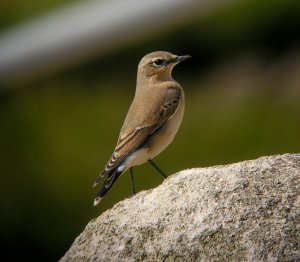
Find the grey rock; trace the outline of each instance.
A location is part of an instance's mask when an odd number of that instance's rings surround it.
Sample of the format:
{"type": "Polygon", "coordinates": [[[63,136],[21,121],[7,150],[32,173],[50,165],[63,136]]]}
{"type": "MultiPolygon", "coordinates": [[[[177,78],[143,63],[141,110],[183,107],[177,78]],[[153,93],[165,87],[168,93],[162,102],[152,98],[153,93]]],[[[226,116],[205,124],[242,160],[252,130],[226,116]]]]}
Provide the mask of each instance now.
{"type": "Polygon", "coordinates": [[[285,154],[276,156],[264,157],[254,160],[223,166],[190,169],[182,171],[167,178],[161,185],[154,189],[141,192],[135,196],[118,203],[112,208],[90,222],[60,261],[300,261],[300,154],[285,154]]]}

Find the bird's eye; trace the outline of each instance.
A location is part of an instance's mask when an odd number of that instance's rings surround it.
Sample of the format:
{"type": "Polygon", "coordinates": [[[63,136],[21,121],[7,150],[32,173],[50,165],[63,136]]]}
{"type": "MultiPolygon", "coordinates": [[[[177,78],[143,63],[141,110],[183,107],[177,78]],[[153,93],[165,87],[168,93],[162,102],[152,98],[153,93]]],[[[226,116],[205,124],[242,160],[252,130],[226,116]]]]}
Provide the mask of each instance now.
{"type": "Polygon", "coordinates": [[[164,60],[162,59],[156,59],[153,63],[153,65],[157,66],[161,66],[164,62],[164,60]]]}

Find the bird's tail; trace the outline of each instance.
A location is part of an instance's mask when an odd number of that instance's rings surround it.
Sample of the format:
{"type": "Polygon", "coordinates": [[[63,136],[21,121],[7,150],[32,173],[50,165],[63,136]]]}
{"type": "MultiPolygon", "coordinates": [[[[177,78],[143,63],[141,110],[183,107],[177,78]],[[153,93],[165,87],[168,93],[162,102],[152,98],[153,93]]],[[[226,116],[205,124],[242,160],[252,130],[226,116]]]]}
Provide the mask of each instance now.
{"type": "Polygon", "coordinates": [[[118,171],[118,167],[116,167],[107,175],[107,179],[106,180],[97,194],[95,199],[94,200],[94,205],[95,207],[98,203],[99,204],[106,194],[107,193],[118,178],[123,172],[122,171],[118,171]]]}

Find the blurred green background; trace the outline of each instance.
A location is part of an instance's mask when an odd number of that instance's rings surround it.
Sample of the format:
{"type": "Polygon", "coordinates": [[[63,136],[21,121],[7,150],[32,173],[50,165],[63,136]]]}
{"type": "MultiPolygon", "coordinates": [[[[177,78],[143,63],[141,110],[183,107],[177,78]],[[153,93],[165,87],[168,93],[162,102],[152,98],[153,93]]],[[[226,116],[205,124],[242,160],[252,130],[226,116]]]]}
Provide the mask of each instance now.
{"type": "MultiPolygon", "coordinates": [[[[151,51],[166,50],[181,55],[190,54],[193,58],[175,68],[173,77],[183,85],[186,95],[186,111],[182,126],[172,145],[156,158],[157,164],[169,175],[183,169],[223,164],[256,158],[260,156],[300,151],[300,2],[296,0],[277,1],[265,0],[248,0],[234,2],[217,10],[169,28],[161,32],[150,34],[120,49],[57,74],[42,77],[15,85],[0,93],[1,199],[1,240],[5,261],[27,260],[32,261],[56,261],[62,256],[89,221],[131,194],[129,177],[127,173],[121,177],[100,205],[95,208],[91,205],[97,190],[91,187],[95,179],[107,161],[115,145],[120,128],[134,94],[137,64],[142,56],[151,51]]],[[[61,1],[21,1],[15,0],[2,2],[0,10],[0,29],[4,29],[55,8],[62,6],[71,0],[61,1]]],[[[156,187],[162,182],[160,175],[150,166],[146,164],[135,169],[137,190],[144,190],[156,187]]]]}

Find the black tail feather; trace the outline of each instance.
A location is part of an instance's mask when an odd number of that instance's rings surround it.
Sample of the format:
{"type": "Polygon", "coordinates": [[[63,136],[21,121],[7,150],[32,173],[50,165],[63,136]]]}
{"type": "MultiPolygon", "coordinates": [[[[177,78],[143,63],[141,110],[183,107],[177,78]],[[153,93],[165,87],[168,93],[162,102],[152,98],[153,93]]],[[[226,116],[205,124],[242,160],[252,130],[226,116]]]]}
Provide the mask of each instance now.
{"type": "Polygon", "coordinates": [[[110,172],[106,180],[98,192],[95,199],[94,204],[95,205],[96,205],[100,202],[110,189],[118,178],[122,173],[117,171],[117,168],[116,168],[110,172]]]}
{"type": "Polygon", "coordinates": [[[101,173],[96,179],[93,185],[93,187],[96,187],[102,178],[106,175],[107,175],[108,172],[104,171],[101,172],[101,173]]]}

